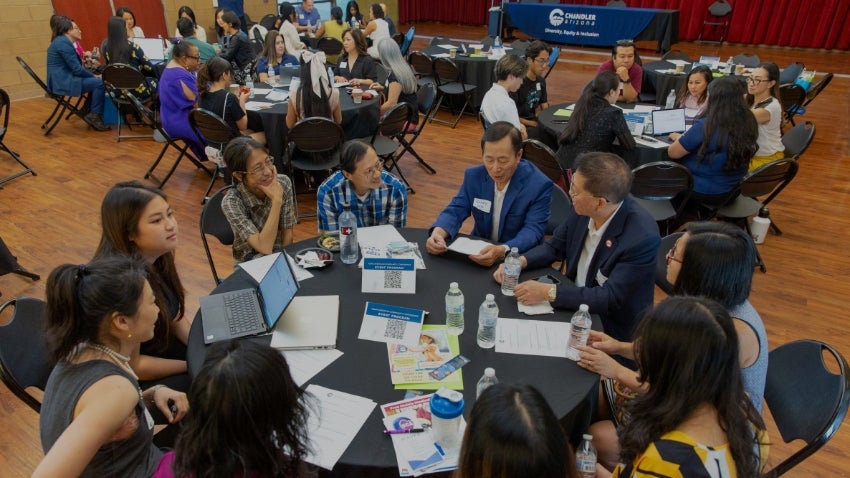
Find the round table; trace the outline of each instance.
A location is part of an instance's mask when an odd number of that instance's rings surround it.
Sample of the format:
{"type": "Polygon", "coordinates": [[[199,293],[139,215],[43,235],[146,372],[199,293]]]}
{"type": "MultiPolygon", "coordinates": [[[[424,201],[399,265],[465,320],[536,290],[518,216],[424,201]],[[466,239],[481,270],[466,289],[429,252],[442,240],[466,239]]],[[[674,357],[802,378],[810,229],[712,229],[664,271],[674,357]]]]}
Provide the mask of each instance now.
{"type": "MultiPolygon", "coordinates": [[[[643,71],[642,96],[646,93],[648,97],[654,96],[656,105],[664,105],[667,97],[671,89],[677,92],[686,84],[688,74],[693,67],[693,63],[685,65],[682,73],[669,73],[668,70],[674,70],[676,66],[675,64],[665,60],[661,60],[647,63],[643,65],[643,71]]],[[[732,76],[745,84],[747,74],[743,75],[737,75],[733,73],[732,76]]],[[[720,73],[715,72],[714,75],[720,75],[720,73]]]]}
{"type": "MultiPolygon", "coordinates": [[[[654,148],[637,143],[635,149],[631,151],[624,151],[620,149],[618,144],[614,143],[614,152],[620,155],[633,168],[656,161],[669,161],[670,159],[667,153],[667,148],[654,148]]],[[[566,108],[574,103],[561,103],[542,110],[538,116],[538,121],[541,127],[547,132],[557,138],[566,129],[567,117],[556,117],[555,114],[559,109],[566,108]]],[[[622,103],[618,102],[617,105],[624,109],[634,109],[635,103],[622,103]]]]}
{"type": "MultiPolygon", "coordinates": [[[[347,139],[363,138],[370,137],[378,126],[380,111],[380,101],[377,96],[356,104],[344,88],[339,88],[339,92],[342,115],[342,127],[347,139]]],[[[288,109],[288,102],[272,103],[271,107],[257,110],[263,123],[268,150],[278,164],[283,164],[283,158],[286,151],[288,129],[286,123],[286,117],[288,109]]],[[[300,69],[283,67],[281,71],[279,83],[281,87],[287,89],[292,77],[297,75],[300,69]]],[[[249,101],[265,101],[266,95],[255,94],[249,101]]],[[[264,88],[272,88],[267,84],[256,82],[256,86],[264,88]]]]}
{"type": "MultiPolygon", "coordinates": [[[[476,385],[486,367],[493,367],[502,382],[530,384],[540,389],[576,445],[587,427],[597,399],[599,376],[580,368],[576,363],[564,358],[506,354],[480,348],[476,345],[477,309],[487,293],[494,294],[502,317],[520,318],[515,299],[500,294],[499,286],[492,278],[492,270],[478,266],[464,256],[451,252],[441,256],[428,255],[423,247],[428,234],[426,229],[401,229],[406,240],[418,242],[428,269],[417,271],[416,294],[365,294],[360,292],[361,270],[354,265],[345,265],[338,261],[324,270],[310,270],[315,276],[302,282],[298,295],[339,295],[339,324],[337,346],[344,354],[307,382],[373,399],[379,405],[403,399],[404,391],[394,389],[389,378],[387,344],[357,339],[366,301],[370,301],[429,310],[430,314],[425,320],[425,324],[445,324],[444,297],[450,281],[458,281],[465,297],[465,332],[459,336],[460,352],[472,361],[462,369],[467,418],[475,399],[476,385]]],[[[337,476],[397,476],[397,463],[390,438],[384,436],[380,410],[376,407],[332,472],[337,476]]],[[[199,311],[190,330],[187,358],[190,376],[195,376],[205,357],[202,324],[199,311]]],[[[217,293],[253,286],[246,273],[238,269],[212,292],[217,293]]],[[[569,321],[572,312],[559,310],[555,314],[530,317],[536,320],[569,321]]],[[[553,268],[524,272],[521,281],[547,274],[559,275],[553,268]]],[[[288,246],[289,253],[317,245],[314,238],[288,246]]],[[[270,344],[270,334],[245,339],[270,344]]],[[[594,320],[594,329],[601,329],[600,320],[594,320]]]]}

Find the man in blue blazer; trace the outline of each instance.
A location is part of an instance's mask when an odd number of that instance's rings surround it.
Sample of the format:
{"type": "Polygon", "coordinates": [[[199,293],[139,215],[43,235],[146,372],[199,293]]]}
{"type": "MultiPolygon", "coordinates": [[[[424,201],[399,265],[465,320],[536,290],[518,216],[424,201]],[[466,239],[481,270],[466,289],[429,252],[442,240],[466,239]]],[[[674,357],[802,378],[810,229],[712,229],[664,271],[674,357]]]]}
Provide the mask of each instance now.
{"type": "MultiPolygon", "coordinates": [[[[560,260],[566,277],[575,283],[564,281],[557,285],[545,284],[534,280],[522,282],[515,289],[515,296],[520,303],[533,304],[549,300],[554,307],[575,310],[582,304],[588,304],[591,313],[599,314],[606,333],[617,340],[631,341],[634,329],[642,314],[653,302],[656,256],[660,243],[658,227],[651,215],[628,196],[632,180],[632,173],[624,161],[613,153],[585,153],[577,158],[570,186],[570,194],[573,206],[562,223],[557,227],[551,239],[527,252],[521,258],[523,268],[539,268],[560,260]]],[[[497,282],[501,282],[502,266],[493,274],[497,282]]]]}
{"type": "Polygon", "coordinates": [[[81,41],[81,30],[73,20],[63,16],[56,16],[53,22],[53,32],[54,38],[47,51],[47,82],[48,88],[52,93],[65,96],[78,97],[84,92],[90,92],[88,105],[90,112],[82,118],[97,131],[107,131],[112,129],[103,123],[102,118],[105,96],[103,81],[84,68],[73,43],[81,41]]]}
{"type": "Polygon", "coordinates": [[[465,220],[472,214],[474,225],[471,235],[491,240],[493,244],[484,248],[477,254],[468,257],[480,265],[489,266],[503,258],[510,247],[517,247],[521,253],[540,243],[549,219],[550,211],[552,182],[532,164],[522,159],[522,143],[519,130],[508,122],[495,122],[487,129],[482,138],[483,165],[467,168],[459,191],[433,224],[425,247],[430,254],[443,254],[447,249],[446,242],[454,237],[465,220]]]}

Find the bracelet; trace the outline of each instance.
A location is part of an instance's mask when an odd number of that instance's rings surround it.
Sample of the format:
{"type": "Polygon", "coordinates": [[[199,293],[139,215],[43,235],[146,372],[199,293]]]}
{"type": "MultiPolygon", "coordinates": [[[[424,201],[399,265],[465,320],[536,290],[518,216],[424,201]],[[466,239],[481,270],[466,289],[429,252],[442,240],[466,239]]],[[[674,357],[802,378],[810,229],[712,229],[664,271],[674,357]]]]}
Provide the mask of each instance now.
{"type": "Polygon", "coordinates": [[[156,403],[154,399],[156,391],[162,388],[166,387],[166,385],[162,384],[157,384],[150,388],[145,391],[150,393],[150,402],[151,404],[156,403]]]}
{"type": "Polygon", "coordinates": [[[622,80],[621,79],[622,83],[627,84],[629,84],[633,81],[629,78],[628,80],[622,80]]]}

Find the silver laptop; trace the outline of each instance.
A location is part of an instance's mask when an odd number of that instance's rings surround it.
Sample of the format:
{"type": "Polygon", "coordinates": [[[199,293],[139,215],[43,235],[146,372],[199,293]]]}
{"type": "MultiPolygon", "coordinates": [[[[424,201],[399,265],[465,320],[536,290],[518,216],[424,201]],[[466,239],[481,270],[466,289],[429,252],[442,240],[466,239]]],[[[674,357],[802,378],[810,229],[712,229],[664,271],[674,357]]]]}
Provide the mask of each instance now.
{"type": "Polygon", "coordinates": [[[280,350],[329,349],[336,348],[336,343],[339,312],[339,296],[335,295],[327,296],[299,296],[294,298],[275,328],[272,336],[271,347],[280,350]]]}
{"type": "Polygon", "coordinates": [[[147,59],[153,63],[160,63],[165,61],[165,45],[162,38],[133,38],[132,41],[137,45],[141,47],[144,52],[147,59]]]}
{"type": "Polygon", "coordinates": [[[200,299],[205,344],[234,338],[271,332],[293,299],[299,287],[284,253],[278,253],[276,259],[262,277],[256,287],[202,297],[200,299]]]}
{"type": "Polygon", "coordinates": [[[666,142],[670,142],[667,136],[672,132],[681,133],[686,131],[685,108],[678,108],[676,109],[664,109],[652,111],[653,134],[656,138],[666,142]]]}

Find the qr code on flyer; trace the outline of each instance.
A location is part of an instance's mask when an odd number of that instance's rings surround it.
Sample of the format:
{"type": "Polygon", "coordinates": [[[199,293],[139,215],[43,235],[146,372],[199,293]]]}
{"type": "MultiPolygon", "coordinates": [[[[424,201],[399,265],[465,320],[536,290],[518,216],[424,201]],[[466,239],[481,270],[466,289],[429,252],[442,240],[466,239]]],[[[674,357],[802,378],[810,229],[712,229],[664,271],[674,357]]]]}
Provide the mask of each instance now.
{"type": "Polygon", "coordinates": [[[402,271],[394,270],[389,271],[384,271],[384,289],[398,289],[402,288],[402,271]]]}
{"type": "Polygon", "coordinates": [[[401,320],[389,319],[386,322],[386,328],[383,335],[387,338],[398,340],[403,340],[407,325],[407,322],[401,320]]]}

